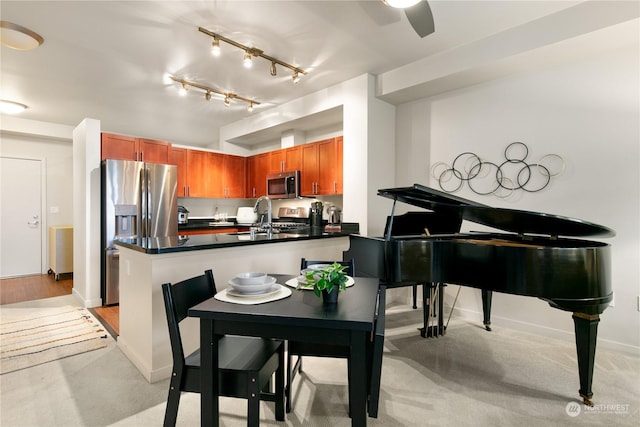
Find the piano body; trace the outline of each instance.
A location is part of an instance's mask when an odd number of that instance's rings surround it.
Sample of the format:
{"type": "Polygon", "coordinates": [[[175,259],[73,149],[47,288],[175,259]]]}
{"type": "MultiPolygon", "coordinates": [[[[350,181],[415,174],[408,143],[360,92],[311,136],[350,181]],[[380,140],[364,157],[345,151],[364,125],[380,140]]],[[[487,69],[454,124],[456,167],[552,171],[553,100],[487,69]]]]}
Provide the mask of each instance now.
{"type": "MultiPolygon", "coordinates": [[[[493,291],[540,298],[555,308],[573,313],[580,384],[579,392],[585,404],[591,405],[593,372],[599,316],[612,300],[610,246],[601,242],[579,239],[588,236],[610,237],[616,235],[611,229],[581,220],[541,213],[490,207],[417,184],[413,186],[379,190],[378,195],[395,200],[384,237],[350,236],[350,249],[344,253],[344,259],[354,258],[359,275],[377,277],[388,287],[411,286],[417,283],[428,283],[433,287],[454,284],[482,289],[485,327],[490,324],[491,295],[493,291]],[[426,210],[433,214],[452,218],[447,227],[451,228],[465,220],[507,232],[488,232],[400,235],[393,232],[393,222],[403,216],[394,217],[397,200],[426,210]]],[[[427,286],[423,286],[423,305],[425,324],[420,334],[426,336],[428,304],[434,304],[426,294],[427,286]]],[[[435,333],[444,333],[441,316],[435,333]]],[[[442,315],[442,298],[439,298],[439,311],[442,315]]]]}

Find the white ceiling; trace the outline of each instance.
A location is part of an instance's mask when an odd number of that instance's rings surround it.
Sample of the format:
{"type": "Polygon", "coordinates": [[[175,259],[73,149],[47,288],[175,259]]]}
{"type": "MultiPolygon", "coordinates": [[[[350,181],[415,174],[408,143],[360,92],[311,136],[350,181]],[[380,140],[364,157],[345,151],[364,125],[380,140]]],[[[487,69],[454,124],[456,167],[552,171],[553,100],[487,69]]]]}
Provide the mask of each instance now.
{"type": "MultiPolygon", "coordinates": [[[[39,33],[46,39],[42,46],[32,51],[16,51],[2,46],[0,97],[27,104],[30,108],[20,116],[27,119],[75,126],[86,117],[99,119],[104,131],[162,139],[185,145],[204,146],[216,144],[221,126],[366,73],[377,75],[424,58],[440,54],[575,5],[579,1],[474,1],[430,0],[437,32],[423,39],[417,36],[401,11],[387,7],[378,0],[360,1],[121,1],[1,1],[0,19],[19,24],[39,33]],[[255,57],[253,69],[243,69],[241,50],[222,43],[223,54],[217,59],[210,54],[211,38],[198,31],[199,25],[309,71],[299,84],[292,84],[290,72],[279,66],[277,78],[269,75],[269,61],[255,57]],[[178,96],[178,85],[165,79],[168,74],[257,100],[262,104],[249,114],[244,103],[236,102],[227,109],[219,99],[205,101],[203,93],[193,90],[185,97],[178,96]]],[[[315,118],[321,126],[334,119],[335,115],[315,118]]],[[[315,125],[312,119],[298,124],[305,130],[315,125]]],[[[258,143],[260,138],[253,135],[246,140],[258,143]]]]}

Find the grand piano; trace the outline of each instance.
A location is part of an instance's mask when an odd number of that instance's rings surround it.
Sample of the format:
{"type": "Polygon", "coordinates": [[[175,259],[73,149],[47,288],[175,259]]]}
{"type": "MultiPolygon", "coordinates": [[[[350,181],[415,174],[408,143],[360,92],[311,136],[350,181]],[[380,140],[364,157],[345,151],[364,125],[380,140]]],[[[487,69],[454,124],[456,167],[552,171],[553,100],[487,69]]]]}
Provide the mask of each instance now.
{"type": "MultiPolygon", "coordinates": [[[[427,289],[452,284],[479,288],[482,292],[484,323],[489,331],[492,291],[540,298],[549,303],[551,307],[573,313],[580,385],[579,393],[585,404],[592,405],[592,381],[599,316],[612,300],[610,246],[602,242],[579,239],[586,237],[611,237],[616,234],[610,228],[576,219],[535,212],[490,207],[418,184],[412,186],[379,190],[378,195],[392,199],[393,205],[387,224],[384,237],[350,236],[350,247],[344,254],[344,259],[354,258],[359,275],[379,278],[388,287],[423,285],[423,305],[425,324],[421,332],[424,337],[430,332],[427,325],[427,310],[436,303],[427,294],[427,289]],[[402,215],[394,216],[397,201],[428,210],[420,215],[413,214],[407,219],[402,215]],[[491,231],[459,233],[459,227],[463,220],[489,227],[491,231]],[[424,233],[404,235],[393,231],[395,220],[406,230],[408,220],[412,229],[425,229],[424,233]],[[444,233],[429,231],[429,222],[434,222],[437,228],[444,223],[444,233]]],[[[445,333],[441,319],[435,327],[435,333],[445,333]]],[[[442,292],[437,308],[442,319],[442,292]]]]}

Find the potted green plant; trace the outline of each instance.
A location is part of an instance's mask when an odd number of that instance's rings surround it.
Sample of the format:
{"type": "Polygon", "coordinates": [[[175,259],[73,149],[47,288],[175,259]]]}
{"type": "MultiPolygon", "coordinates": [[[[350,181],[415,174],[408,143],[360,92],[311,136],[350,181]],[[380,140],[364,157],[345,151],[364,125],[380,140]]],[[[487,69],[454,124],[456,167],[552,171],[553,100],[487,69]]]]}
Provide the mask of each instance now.
{"type": "Polygon", "coordinates": [[[307,271],[304,276],[307,282],[307,286],[313,286],[314,294],[318,297],[322,296],[324,303],[337,303],[338,293],[346,289],[346,283],[348,279],[347,275],[345,271],[348,267],[336,262],[322,269],[307,271]]]}

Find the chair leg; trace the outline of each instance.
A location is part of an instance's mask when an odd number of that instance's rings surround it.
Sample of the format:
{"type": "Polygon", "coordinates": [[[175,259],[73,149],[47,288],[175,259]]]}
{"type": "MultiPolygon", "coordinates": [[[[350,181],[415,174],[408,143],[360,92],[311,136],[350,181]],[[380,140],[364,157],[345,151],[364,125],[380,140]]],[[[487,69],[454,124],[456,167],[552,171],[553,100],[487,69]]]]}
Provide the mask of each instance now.
{"type": "Polygon", "coordinates": [[[163,426],[166,427],[175,427],[176,423],[180,397],[181,395],[180,386],[181,378],[178,376],[172,376],[170,383],[170,387],[168,395],[163,426]]]}
{"type": "Polygon", "coordinates": [[[412,287],[413,299],[413,309],[417,309],[417,286],[415,283],[412,287]]]}
{"type": "Polygon", "coordinates": [[[260,388],[258,382],[259,373],[253,372],[247,376],[248,384],[249,395],[247,398],[247,427],[259,427],[260,413],[260,388]]]}
{"type": "Polygon", "coordinates": [[[277,421],[285,421],[285,372],[285,367],[284,346],[280,346],[278,354],[279,358],[278,367],[275,373],[275,393],[276,397],[275,408],[275,415],[277,421]]]}
{"type": "Polygon", "coordinates": [[[291,413],[291,397],[292,377],[293,373],[292,372],[293,367],[292,366],[292,357],[289,351],[287,351],[287,360],[285,394],[285,409],[287,413],[291,413]]]}

